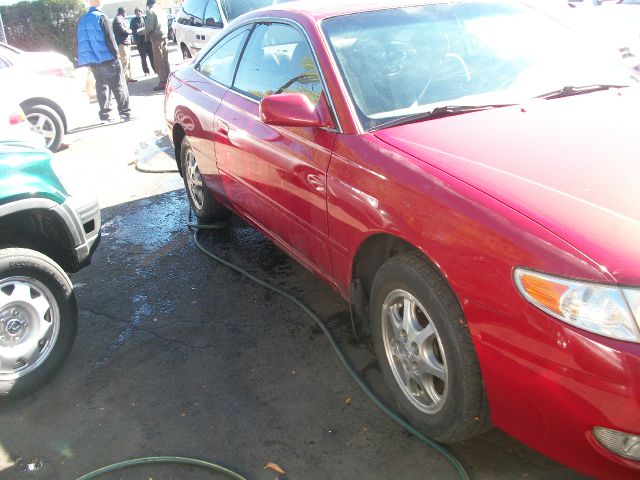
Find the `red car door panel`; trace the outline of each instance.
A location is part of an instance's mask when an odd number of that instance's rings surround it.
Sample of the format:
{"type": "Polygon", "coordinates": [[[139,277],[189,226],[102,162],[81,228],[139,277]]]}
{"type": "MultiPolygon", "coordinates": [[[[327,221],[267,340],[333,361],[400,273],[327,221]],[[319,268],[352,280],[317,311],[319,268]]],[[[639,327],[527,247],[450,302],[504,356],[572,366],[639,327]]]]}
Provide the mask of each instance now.
{"type": "Polygon", "coordinates": [[[216,116],[215,135],[217,162],[222,173],[226,195],[240,209],[271,232],[275,233],[295,251],[315,266],[321,272],[332,273],[327,239],[326,175],[331,157],[331,150],[336,133],[332,129],[311,127],[275,127],[264,124],[260,119],[259,99],[266,95],[292,91],[305,93],[315,105],[321,118],[328,116],[321,85],[310,49],[302,33],[289,24],[257,25],[253,32],[239,65],[233,88],[225,96],[216,116]]]}
{"type": "Polygon", "coordinates": [[[227,196],[237,206],[272,232],[278,232],[282,239],[322,271],[331,272],[327,243],[326,178],[335,132],[317,128],[303,128],[271,127],[260,122],[258,103],[230,90],[216,115],[216,152],[227,196]]]}

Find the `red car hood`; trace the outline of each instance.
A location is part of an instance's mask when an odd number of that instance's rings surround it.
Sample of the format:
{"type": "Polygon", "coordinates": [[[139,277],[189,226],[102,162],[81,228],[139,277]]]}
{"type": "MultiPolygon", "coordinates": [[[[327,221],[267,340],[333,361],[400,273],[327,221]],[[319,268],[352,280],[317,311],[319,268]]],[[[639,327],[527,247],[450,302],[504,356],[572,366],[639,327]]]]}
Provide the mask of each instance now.
{"type": "Polygon", "coordinates": [[[611,275],[611,280],[625,285],[640,285],[640,123],[637,118],[640,101],[640,89],[635,87],[551,100],[534,100],[525,104],[421,122],[382,130],[375,133],[378,138],[413,156],[442,170],[508,205],[556,234],[591,258],[611,275]]]}

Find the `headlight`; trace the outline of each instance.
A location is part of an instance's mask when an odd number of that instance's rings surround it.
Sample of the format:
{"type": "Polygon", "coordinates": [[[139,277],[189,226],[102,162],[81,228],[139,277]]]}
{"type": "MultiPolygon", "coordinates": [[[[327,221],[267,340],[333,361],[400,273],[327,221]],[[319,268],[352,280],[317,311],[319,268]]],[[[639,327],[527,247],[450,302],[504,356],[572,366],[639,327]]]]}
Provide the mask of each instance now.
{"type": "Polygon", "coordinates": [[[623,288],[607,285],[600,285],[566,279],[518,268],[514,273],[514,279],[517,287],[525,299],[538,308],[558,319],[582,329],[605,336],[621,340],[640,342],[640,328],[637,320],[640,316],[640,290],[623,288]]]}

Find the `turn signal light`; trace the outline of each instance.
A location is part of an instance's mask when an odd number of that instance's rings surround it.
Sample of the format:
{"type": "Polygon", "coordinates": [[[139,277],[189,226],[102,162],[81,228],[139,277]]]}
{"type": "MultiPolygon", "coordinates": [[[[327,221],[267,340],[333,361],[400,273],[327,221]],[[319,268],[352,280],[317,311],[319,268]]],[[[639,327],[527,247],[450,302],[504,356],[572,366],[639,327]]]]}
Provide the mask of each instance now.
{"type": "Polygon", "coordinates": [[[514,272],[514,281],[519,291],[526,300],[536,307],[558,319],[582,329],[605,336],[622,340],[640,342],[640,329],[636,315],[640,314],[640,289],[620,288],[614,285],[604,285],[573,280],[518,268],[514,272]]]}
{"type": "Polygon", "coordinates": [[[593,435],[600,444],[607,449],[617,455],[626,458],[634,460],[640,460],[640,435],[626,433],[601,427],[593,427],[593,435]]]}

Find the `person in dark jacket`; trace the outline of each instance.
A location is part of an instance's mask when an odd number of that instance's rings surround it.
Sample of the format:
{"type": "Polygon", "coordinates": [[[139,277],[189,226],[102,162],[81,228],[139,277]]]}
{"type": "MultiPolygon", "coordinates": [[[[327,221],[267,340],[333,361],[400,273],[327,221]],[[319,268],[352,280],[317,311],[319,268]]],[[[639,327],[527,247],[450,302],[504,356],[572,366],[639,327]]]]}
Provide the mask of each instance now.
{"type": "Polygon", "coordinates": [[[136,7],[135,12],[135,17],[130,20],[130,28],[133,33],[133,38],[139,53],[144,74],[147,75],[150,73],[147,61],[147,56],[155,73],[156,70],[153,61],[153,57],[151,43],[142,32],[138,33],[140,31],[145,29],[145,20],[140,9],[136,7]]]}
{"type": "Polygon", "coordinates": [[[96,92],[100,109],[99,114],[101,120],[109,121],[110,99],[109,89],[114,93],[120,117],[124,120],[131,119],[129,103],[129,94],[120,62],[118,58],[118,51],[109,20],[101,9],[101,0],[89,0],[90,9],[79,20],[77,37],[78,41],[78,64],[88,66],[95,77],[96,83],[96,92]]]}
{"type": "Polygon", "coordinates": [[[159,80],[159,84],[152,89],[155,91],[165,91],[166,83],[170,70],[167,46],[168,22],[165,11],[156,4],[156,0],[146,0],[147,9],[146,22],[144,33],[150,39],[152,44],[154,64],[159,80]]]}
{"type": "Polygon", "coordinates": [[[131,51],[130,47],[131,43],[131,37],[132,31],[127,23],[125,18],[126,12],[125,8],[119,7],[117,11],[117,14],[113,21],[113,29],[114,35],[118,49],[119,56],[124,72],[126,81],[129,82],[136,81],[132,78],[131,71],[131,51]]]}

